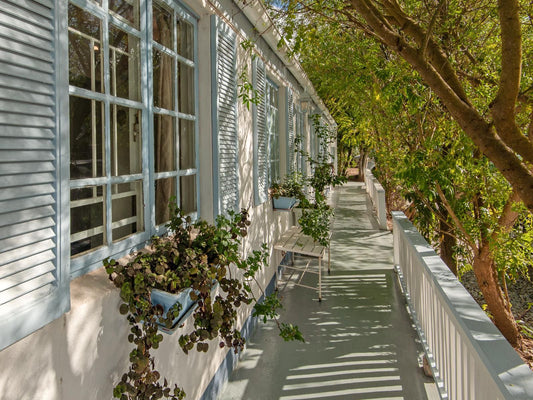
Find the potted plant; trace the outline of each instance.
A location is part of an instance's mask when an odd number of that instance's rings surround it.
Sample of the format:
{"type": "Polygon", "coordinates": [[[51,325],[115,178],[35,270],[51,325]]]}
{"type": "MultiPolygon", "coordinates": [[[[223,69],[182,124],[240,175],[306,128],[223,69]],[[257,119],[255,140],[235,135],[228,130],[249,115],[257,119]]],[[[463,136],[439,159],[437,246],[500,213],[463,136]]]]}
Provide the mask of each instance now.
{"type": "Polygon", "coordinates": [[[270,194],[272,198],[273,209],[281,209],[290,210],[300,201],[305,198],[304,187],[305,182],[303,176],[300,172],[294,172],[291,174],[286,176],[281,183],[277,182],[273,183],[270,189],[270,194]]]}
{"type": "Polygon", "coordinates": [[[310,168],[313,173],[304,180],[310,189],[308,197],[302,197],[299,206],[301,209],[301,213],[298,219],[299,224],[303,233],[310,236],[317,242],[324,246],[329,246],[330,236],[330,225],[333,214],[333,210],[327,203],[327,198],[326,194],[329,188],[346,183],[346,176],[335,175],[333,166],[330,161],[332,157],[326,150],[334,140],[334,136],[327,125],[321,124],[319,115],[313,115],[313,122],[318,141],[324,150],[318,153],[315,158],[311,157],[299,144],[302,140],[301,136],[296,138],[296,150],[298,154],[306,159],[310,168]]]}
{"type": "Polygon", "coordinates": [[[160,398],[183,399],[186,393],[176,385],[172,388],[156,369],[151,349],[157,349],[163,338],[161,330],[170,332],[179,328],[181,320],[189,315],[193,320],[193,332],[179,336],[179,344],[186,354],[195,348],[202,353],[208,350],[210,341],[219,338],[217,346],[233,348],[237,352],[243,348],[245,341],[236,327],[237,309],[243,304],[256,304],[253,314],[263,319],[274,318],[280,329],[280,335],[286,340],[304,340],[297,327],[278,322],[276,309],[282,306],[275,294],[266,297],[262,303],[257,303],[251,288],[255,273],[267,265],[267,249],[265,245],[245,258],[242,254],[241,239],[247,235],[247,228],[250,224],[246,210],[217,218],[216,224],[212,225],[202,220],[194,222],[183,214],[177,206],[171,205],[171,219],[167,226],[173,234],[166,237],[153,237],[148,248],[132,255],[128,261],[122,264],[114,260],[103,260],[111,281],[120,289],[121,305],[119,311],[125,315],[131,327],[127,340],[135,345],[130,354],[130,367],[115,387],[113,395],[120,399],[160,398]]]}

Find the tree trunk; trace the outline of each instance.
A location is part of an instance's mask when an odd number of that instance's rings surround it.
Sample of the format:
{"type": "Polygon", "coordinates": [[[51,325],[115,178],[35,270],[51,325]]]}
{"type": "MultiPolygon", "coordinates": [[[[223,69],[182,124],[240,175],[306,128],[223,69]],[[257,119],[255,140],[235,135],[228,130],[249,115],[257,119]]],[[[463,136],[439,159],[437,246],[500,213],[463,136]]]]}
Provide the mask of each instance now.
{"type": "Polygon", "coordinates": [[[440,256],[454,275],[457,276],[457,262],[454,255],[454,248],[456,245],[456,241],[455,237],[449,234],[450,230],[449,224],[442,220],[440,220],[439,227],[439,242],[440,256]]]}
{"type": "Polygon", "coordinates": [[[521,343],[518,326],[512,314],[507,306],[504,296],[498,283],[498,278],[496,272],[493,268],[493,261],[488,244],[483,246],[479,252],[474,256],[473,268],[478,284],[486,302],[489,310],[492,314],[494,323],[496,326],[513,347],[519,348],[521,343]]]}
{"type": "MultiPolygon", "coordinates": [[[[533,150],[521,137],[518,141],[516,130],[502,132],[507,126],[504,120],[499,120],[496,129],[493,121],[488,121],[468,100],[464,90],[444,52],[432,40],[426,41],[426,33],[417,25],[393,2],[389,2],[383,7],[396,19],[394,24],[401,32],[397,32],[391,25],[391,21],[371,3],[364,0],[351,0],[352,8],[362,17],[371,28],[373,36],[378,38],[392,50],[396,52],[416,70],[428,85],[437,95],[454,119],[482,152],[496,167],[508,181],[529,210],[533,214],[533,174],[527,162],[533,160],[533,150]],[[421,52],[419,48],[411,45],[408,38],[427,46],[426,52],[421,52]],[[513,139],[517,140],[525,151],[515,152],[518,146],[513,139]]],[[[503,51],[508,52],[519,51],[513,43],[519,33],[515,32],[518,15],[516,10],[517,0],[500,1],[499,11],[505,11],[505,6],[513,8],[500,16],[501,27],[506,33],[503,37],[503,51]]],[[[516,72],[515,65],[521,54],[514,54],[509,61],[504,62],[505,70],[509,73],[503,74],[499,93],[505,93],[509,88],[511,92],[520,81],[512,78],[516,72]]],[[[500,108],[504,110],[509,102],[507,94],[493,111],[498,121],[500,108]]],[[[507,122],[514,121],[514,113],[503,113],[507,122]]]]}
{"type": "Polygon", "coordinates": [[[364,168],[366,163],[367,157],[368,159],[367,153],[365,150],[361,150],[360,152],[360,156],[358,165],[359,175],[359,179],[360,181],[364,181],[365,173],[364,168]]]}

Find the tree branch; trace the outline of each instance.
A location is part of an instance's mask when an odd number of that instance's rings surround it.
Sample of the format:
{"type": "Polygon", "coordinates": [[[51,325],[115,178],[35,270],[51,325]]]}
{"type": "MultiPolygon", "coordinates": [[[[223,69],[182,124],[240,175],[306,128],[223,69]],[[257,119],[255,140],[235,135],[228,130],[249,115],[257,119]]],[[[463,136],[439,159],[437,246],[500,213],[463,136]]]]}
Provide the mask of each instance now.
{"type": "MultiPolygon", "coordinates": [[[[352,7],[358,12],[384,44],[395,51],[409,63],[435,92],[459,125],[478,147],[493,163],[519,194],[526,207],[533,212],[533,174],[527,165],[503,142],[489,122],[488,123],[470,103],[463,100],[458,92],[452,88],[454,79],[448,80],[434,68],[432,64],[422,58],[417,50],[412,47],[400,36],[391,30],[374,14],[378,11],[374,8],[368,8],[366,0],[351,0],[352,7]]],[[[428,46],[428,53],[432,44],[431,39],[428,46]]]]}
{"type": "Polygon", "coordinates": [[[494,230],[492,234],[492,239],[496,239],[497,235],[503,232],[508,232],[514,225],[519,215],[519,213],[513,209],[513,204],[520,202],[520,199],[517,193],[514,190],[509,196],[505,205],[502,211],[498,220],[498,229],[494,230]]]}
{"type": "Polygon", "coordinates": [[[437,8],[435,11],[429,24],[420,50],[421,50],[422,57],[425,57],[425,53],[435,24],[438,16],[442,9],[444,4],[445,4],[445,0],[440,0],[437,8]]]}
{"type": "Polygon", "coordinates": [[[522,41],[518,0],[498,0],[498,8],[501,31],[501,48],[502,68],[498,92],[490,108],[498,135],[502,138],[506,145],[528,162],[533,164],[533,145],[521,132],[515,118],[516,113],[515,109],[520,89],[522,54],[522,41]]]}
{"type": "Polygon", "coordinates": [[[533,110],[532,113],[530,115],[530,120],[528,128],[528,137],[531,143],[532,142],[533,144],[533,110]]]}
{"type": "Polygon", "coordinates": [[[397,3],[389,0],[384,0],[384,8],[393,16],[399,29],[415,41],[420,48],[425,47],[422,57],[423,60],[427,60],[432,67],[442,78],[462,101],[468,103],[467,96],[462,85],[456,75],[448,59],[436,43],[431,39],[429,31],[427,33],[406,14],[397,3]]]}
{"type": "Polygon", "coordinates": [[[437,182],[436,187],[437,193],[448,213],[454,222],[457,228],[463,234],[465,238],[467,243],[474,253],[478,253],[479,249],[474,239],[470,236],[452,208],[442,190],[439,184],[437,182]]]}

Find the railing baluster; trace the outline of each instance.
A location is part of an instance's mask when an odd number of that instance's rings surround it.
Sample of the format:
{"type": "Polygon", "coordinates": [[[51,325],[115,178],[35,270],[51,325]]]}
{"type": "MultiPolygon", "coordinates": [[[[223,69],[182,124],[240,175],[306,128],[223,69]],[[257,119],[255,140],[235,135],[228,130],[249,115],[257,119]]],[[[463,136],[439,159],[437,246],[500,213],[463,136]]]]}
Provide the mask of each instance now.
{"type": "Polygon", "coordinates": [[[455,278],[444,263],[429,246],[402,212],[393,212],[394,254],[394,263],[412,315],[432,367],[441,398],[453,400],[473,400],[477,399],[490,400],[533,400],[533,373],[513,349],[470,295],[455,278]]]}

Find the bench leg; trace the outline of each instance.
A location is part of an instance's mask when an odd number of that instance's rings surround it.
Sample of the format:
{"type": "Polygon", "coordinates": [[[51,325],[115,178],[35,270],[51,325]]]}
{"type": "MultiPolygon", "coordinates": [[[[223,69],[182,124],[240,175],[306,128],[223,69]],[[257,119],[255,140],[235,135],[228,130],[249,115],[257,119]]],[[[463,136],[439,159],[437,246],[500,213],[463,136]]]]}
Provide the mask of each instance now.
{"type": "Polygon", "coordinates": [[[318,258],[319,264],[318,272],[319,274],[318,290],[319,294],[319,302],[323,301],[322,300],[321,283],[321,279],[322,261],[322,257],[320,257],[318,258]]]}
{"type": "Polygon", "coordinates": [[[280,272],[279,274],[280,266],[279,264],[276,264],[275,277],[276,275],[275,288],[276,292],[279,288],[280,272]]]}
{"type": "Polygon", "coordinates": [[[330,273],[331,258],[330,255],[330,248],[328,245],[328,276],[330,273]]]}

